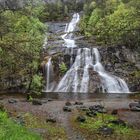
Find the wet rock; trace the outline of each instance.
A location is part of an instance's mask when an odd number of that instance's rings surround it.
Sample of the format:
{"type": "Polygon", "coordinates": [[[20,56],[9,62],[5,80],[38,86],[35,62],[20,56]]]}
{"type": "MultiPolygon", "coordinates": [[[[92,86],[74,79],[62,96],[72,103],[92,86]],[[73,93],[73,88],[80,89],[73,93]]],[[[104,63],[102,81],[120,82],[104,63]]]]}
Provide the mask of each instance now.
{"type": "Polygon", "coordinates": [[[103,126],[98,129],[98,130],[100,134],[105,135],[112,135],[114,131],[113,129],[107,126],[103,126]]]}
{"type": "Polygon", "coordinates": [[[138,102],[134,103],[130,103],[129,106],[131,111],[140,111],[140,103],[138,102]]]}
{"type": "Polygon", "coordinates": [[[89,108],[86,106],[78,106],[76,107],[78,110],[85,111],[89,111],[89,108]]]}
{"type": "Polygon", "coordinates": [[[107,110],[104,108],[100,109],[96,112],[101,113],[107,113],[107,110]]]}
{"type": "Polygon", "coordinates": [[[49,98],[48,101],[49,102],[53,101],[53,99],[49,98]]]}
{"type": "Polygon", "coordinates": [[[76,105],[83,105],[85,103],[77,101],[73,104],[76,105]]]}
{"type": "Polygon", "coordinates": [[[113,115],[117,115],[118,114],[118,110],[116,109],[115,109],[110,113],[113,115]]]}
{"type": "Polygon", "coordinates": [[[70,107],[66,106],[64,106],[63,109],[64,112],[71,112],[72,110],[70,107]]]}
{"type": "Polygon", "coordinates": [[[42,101],[37,99],[33,99],[32,102],[33,105],[42,105],[42,101]]]}
{"type": "Polygon", "coordinates": [[[7,101],[11,104],[17,103],[17,100],[13,99],[10,99],[7,101]]]}
{"type": "Polygon", "coordinates": [[[50,117],[46,119],[46,122],[56,123],[57,122],[55,118],[51,117],[50,117]]]}
{"type": "Polygon", "coordinates": [[[93,111],[87,111],[86,114],[88,117],[93,117],[97,116],[97,113],[93,111]]]}
{"type": "Polygon", "coordinates": [[[99,105],[92,105],[94,106],[90,106],[89,109],[89,110],[94,112],[95,111],[99,113],[107,113],[107,111],[103,106],[99,105]]]}
{"type": "Polygon", "coordinates": [[[92,105],[94,106],[90,106],[89,109],[91,111],[98,111],[99,109],[103,109],[104,107],[100,105],[92,105]]]}
{"type": "Polygon", "coordinates": [[[67,106],[71,106],[72,105],[71,102],[69,102],[69,101],[64,104],[67,106]]]}
{"type": "Polygon", "coordinates": [[[98,73],[94,71],[93,70],[92,66],[90,69],[89,67],[89,73],[90,77],[89,82],[89,92],[92,93],[96,93],[101,92],[101,90],[99,86],[100,84],[100,77],[98,73]]]}
{"type": "Polygon", "coordinates": [[[123,120],[119,119],[115,120],[112,120],[108,122],[116,125],[126,126],[126,124],[123,120]]]}
{"type": "Polygon", "coordinates": [[[87,119],[83,116],[78,116],[77,119],[78,122],[85,122],[86,120],[87,119]]]}

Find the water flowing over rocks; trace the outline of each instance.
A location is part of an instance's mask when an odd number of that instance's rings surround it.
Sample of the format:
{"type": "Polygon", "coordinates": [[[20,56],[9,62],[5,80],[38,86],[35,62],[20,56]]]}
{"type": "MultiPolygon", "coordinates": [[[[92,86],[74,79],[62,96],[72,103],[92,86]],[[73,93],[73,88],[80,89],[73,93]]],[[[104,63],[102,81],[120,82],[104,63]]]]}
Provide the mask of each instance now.
{"type": "Polygon", "coordinates": [[[48,41],[44,48],[46,54],[51,57],[51,63],[53,68],[54,74],[54,88],[50,91],[57,92],[84,92],[95,93],[99,92],[118,93],[129,93],[129,88],[131,92],[140,91],[139,86],[140,78],[135,76],[135,70],[139,70],[140,66],[139,61],[139,53],[136,51],[132,51],[124,46],[114,46],[110,47],[96,46],[85,41],[76,38],[82,38],[76,35],[74,31],[78,29],[76,25],[78,24],[80,17],[79,13],[75,13],[70,23],[55,23],[50,25],[50,33],[48,37],[48,41]],[[61,74],[60,66],[63,62],[67,68],[67,72],[61,74]],[[52,28],[54,24],[55,28],[52,28]],[[51,35],[51,40],[50,38],[51,35]]]}

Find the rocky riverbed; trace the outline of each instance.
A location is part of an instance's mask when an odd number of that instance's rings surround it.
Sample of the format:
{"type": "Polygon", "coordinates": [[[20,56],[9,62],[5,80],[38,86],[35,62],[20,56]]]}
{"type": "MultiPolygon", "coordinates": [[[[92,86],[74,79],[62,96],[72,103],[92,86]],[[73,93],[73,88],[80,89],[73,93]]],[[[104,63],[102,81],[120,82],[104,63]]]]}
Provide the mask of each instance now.
{"type": "MultiPolygon", "coordinates": [[[[12,95],[11,96],[1,95],[0,102],[1,108],[4,107],[4,108],[8,113],[10,117],[11,117],[18,122],[23,125],[28,125],[28,123],[32,123],[28,120],[30,117],[34,121],[36,121],[32,118],[38,118],[40,123],[40,124],[44,123],[44,124],[40,126],[42,128],[38,128],[38,126],[34,126],[30,128],[44,136],[44,139],[49,140],[45,137],[47,137],[49,132],[48,128],[43,127],[47,124],[45,122],[54,127],[58,127],[58,128],[63,130],[62,136],[59,135],[60,131],[56,132],[55,137],[53,138],[57,139],[84,140],[84,135],[82,135],[80,131],[76,130],[71,121],[71,118],[73,118],[73,116],[78,116],[80,110],[81,111],[85,111],[89,109],[93,106],[98,105],[99,107],[102,106],[106,109],[104,111],[100,109],[100,113],[106,113],[111,115],[112,114],[116,116],[121,120],[122,120],[135,129],[140,129],[140,108],[138,107],[139,110],[131,110],[130,105],[135,105],[140,99],[139,97],[119,97],[121,96],[115,97],[102,97],[86,99],[59,99],[59,100],[55,98],[53,99],[48,97],[44,98],[38,99],[33,98],[31,101],[26,101],[26,97],[22,96],[12,95]],[[27,119],[27,117],[29,114],[32,115],[27,119]]],[[[53,135],[49,135],[51,140],[53,135]]]]}

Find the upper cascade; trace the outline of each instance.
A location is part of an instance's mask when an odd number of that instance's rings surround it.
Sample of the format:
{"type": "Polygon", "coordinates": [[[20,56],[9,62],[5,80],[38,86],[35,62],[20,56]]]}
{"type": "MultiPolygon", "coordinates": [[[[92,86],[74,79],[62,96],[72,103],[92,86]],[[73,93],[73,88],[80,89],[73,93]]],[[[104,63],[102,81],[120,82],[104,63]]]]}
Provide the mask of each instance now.
{"type": "Polygon", "coordinates": [[[76,28],[76,26],[80,19],[80,15],[77,13],[76,12],[73,16],[73,17],[70,23],[68,24],[66,24],[65,30],[65,34],[61,36],[62,38],[65,42],[64,46],[68,48],[72,48],[77,47],[75,43],[75,40],[71,37],[73,36],[73,32],[76,28]]]}

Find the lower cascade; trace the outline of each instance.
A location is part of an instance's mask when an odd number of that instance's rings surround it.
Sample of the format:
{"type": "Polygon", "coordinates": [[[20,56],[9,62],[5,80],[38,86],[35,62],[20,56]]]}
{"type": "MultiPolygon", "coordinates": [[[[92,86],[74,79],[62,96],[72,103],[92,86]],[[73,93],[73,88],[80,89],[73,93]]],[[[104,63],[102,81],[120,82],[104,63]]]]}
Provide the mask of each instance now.
{"type": "Polygon", "coordinates": [[[110,74],[105,71],[103,66],[102,65],[100,61],[100,56],[99,52],[97,48],[92,49],[94,50],[95,57],[96,63],[94,66],[94,70],[98,72],[101,78],[101,83],[103,91],[103,92],[112,93],[129,93],[129,90],[127,85],[125,81],[122,79],[116,76],[110,74]]]}
{"type": "Polygon", "coordinates": [[[101,82],[102,92],[113,93],[129,93],[129,90],[127,85],[124,80],[116,76],[110,74],[105,71],[103,66],[100,61],[100,55],[98,49],[96,48],[91,49],[87,48],[82,48],[84,49],[78,49],[77,54],[75,61],[71,67],[59,83],[55,91],[56,92],[75,92],[86,93],[90,91],[88,91],[89,77],[90,79],[89,72],[89,68],[91,68],[99,74],[101,82]],[[83,71],[82,79],[81,80],[81,76],[79,73],[80,70],[83,71]]]}

